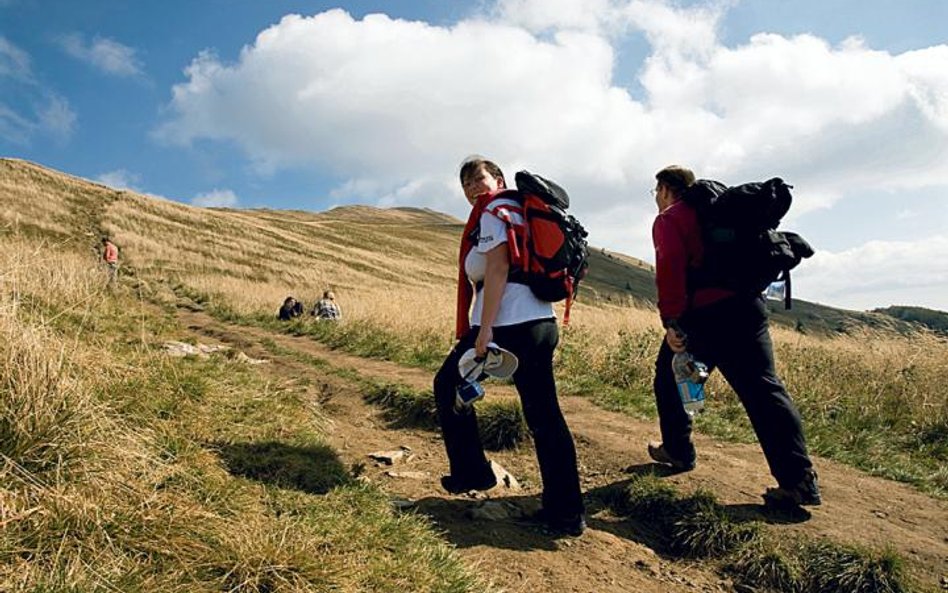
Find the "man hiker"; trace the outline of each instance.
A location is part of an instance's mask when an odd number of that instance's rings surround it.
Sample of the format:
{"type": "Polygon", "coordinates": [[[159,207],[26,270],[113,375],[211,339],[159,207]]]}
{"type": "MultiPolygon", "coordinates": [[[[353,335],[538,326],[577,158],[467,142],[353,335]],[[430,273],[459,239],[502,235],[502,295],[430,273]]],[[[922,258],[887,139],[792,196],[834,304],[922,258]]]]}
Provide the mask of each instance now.
{"type": "Polygon", "coordinates": [[[694,172],[681,166],[669,166],[656,173],[657,184],[653,191],[659,211],[653,225],[659,310],[666,333],[657,358],[654,386],[662,443],[648,443],[648,453],[652,459],[681,471],[689,471],[695,467],[696,453],[691,437],[692,419],[682,405],[672,368],[672,355],[686,349],[711,369],[718,368],[738,396],[748,415],[778,487],[766,489],[765,502],[779,506],[820,505],[821,499],[817,478],[807,451],[800,414],[775,371],[773,351],[764,300],[760,294],[739,293],[712,285],[689,290],[688,276],[701,265],[703,254],[702,234],[696,211],[681,198],[695,180],[694,172]]]}
{"type": "Polygon", "coordinates": [[[102,258],[107,268],[108,278],[107,285],[111,288],[114,284],[117,278],[119,264],[118,263],[118,249],[116,245],[110,241],[109,237],[102,237],[102,243],[103,249],[102,258]]]}

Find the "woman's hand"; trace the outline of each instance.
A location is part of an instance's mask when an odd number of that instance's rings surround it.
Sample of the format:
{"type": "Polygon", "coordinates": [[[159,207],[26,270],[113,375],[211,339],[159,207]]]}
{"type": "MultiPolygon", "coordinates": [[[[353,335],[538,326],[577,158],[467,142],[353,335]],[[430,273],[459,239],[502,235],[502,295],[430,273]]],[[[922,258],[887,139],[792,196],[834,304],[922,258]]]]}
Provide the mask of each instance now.
{"type": "Polygon", "coordinates": [[[673,328],[669,326],[666,330],[665,340],[673,352],[678,353],[684,351],[687,343],[685,337],[673,328]]]}
{"type": "Polygon", "coordinates": [[[484,358],[487,353],[488,344],[493,341],[493,333],[492,326],[482,325],[479,330],[475,343],[475,350],[477,358],[484,358]]]}

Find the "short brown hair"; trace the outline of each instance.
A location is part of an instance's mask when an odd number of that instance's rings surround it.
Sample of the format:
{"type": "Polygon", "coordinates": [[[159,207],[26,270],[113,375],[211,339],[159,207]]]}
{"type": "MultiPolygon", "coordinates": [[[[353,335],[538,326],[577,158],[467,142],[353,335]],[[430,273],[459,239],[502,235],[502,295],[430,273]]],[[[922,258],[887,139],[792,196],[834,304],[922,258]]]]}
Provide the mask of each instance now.
{"type": "Polygon", "coordinates": [[[683,192],[695,182],[695,175],[690,169],[677,165],[670,165],[659,171],[655,176],[658,182],[666,186],[677,196],[681,196],[683,192]]]}
{"type": "Polygon", "coordinates": [[[461,167],[459,175],[461,184],[464,185],[465,181],[473,175],[481,165],[494,177],[503,180],[506,188],[506,183],[503,172],[499,166],[493,162],[483,157],[475,156],[465,160],[461,167]]]}

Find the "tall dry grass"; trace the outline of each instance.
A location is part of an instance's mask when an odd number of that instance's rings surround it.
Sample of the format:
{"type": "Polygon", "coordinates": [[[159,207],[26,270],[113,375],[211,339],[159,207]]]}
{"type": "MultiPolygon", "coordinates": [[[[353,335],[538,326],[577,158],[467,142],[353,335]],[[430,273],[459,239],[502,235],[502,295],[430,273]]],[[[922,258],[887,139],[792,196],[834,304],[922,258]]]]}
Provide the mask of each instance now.
{"type": "Polygon", "coordinates": [[[391,591],[470,591],[484,588],[420,517],[396,515],[384,494],[351,481],[337,454],[321,442],[319,413],[304,385],[274,384],[251,368],[230,360],[175,360],[164,357],[156,346],[177,332],[162,309],[137,300],[128,282],[113,293],[105,290],[105,276],[92,253],[70,251],[21,235],[0,237],[0,452],[0,590],[5,591],[391,591]]]}

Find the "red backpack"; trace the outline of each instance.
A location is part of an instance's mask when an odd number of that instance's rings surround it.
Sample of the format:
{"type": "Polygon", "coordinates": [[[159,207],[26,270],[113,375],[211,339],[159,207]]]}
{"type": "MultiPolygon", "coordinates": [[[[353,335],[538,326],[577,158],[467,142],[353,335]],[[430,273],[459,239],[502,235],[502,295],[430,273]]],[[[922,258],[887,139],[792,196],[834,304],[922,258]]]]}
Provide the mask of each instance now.
{"type": "Polygon", "coordinates": [[[508,281],[529,285],[536,298],[553,303],[566,299],[563,323],[568,324],[571,305],[577,295],[579,284],[588,271],[587,232],[575,217],[566,213],[569,203],[569,197],[565,190],[552,181],[526,171],[520,171],[515,175],[516,188],[498,193],[497,197],[515,200],[520,208],[502,206],[487,210],[506,224],[511,265],[508,281]],[[515,223],[510,215],[511,211],[521,215],[522,224],[515,223]]]}

